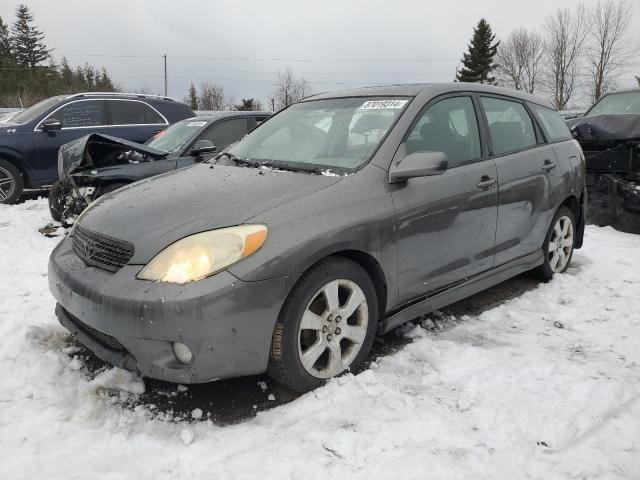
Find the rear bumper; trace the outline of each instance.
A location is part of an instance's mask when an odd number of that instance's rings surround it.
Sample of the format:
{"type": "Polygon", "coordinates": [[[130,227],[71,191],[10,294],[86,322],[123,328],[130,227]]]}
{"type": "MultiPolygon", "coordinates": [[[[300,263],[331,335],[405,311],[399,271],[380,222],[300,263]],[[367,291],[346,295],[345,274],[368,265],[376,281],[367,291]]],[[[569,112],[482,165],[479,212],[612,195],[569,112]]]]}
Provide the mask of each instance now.
{"type": "Polygon", "coordinates": [[[71,238],[65,238],[52,253],[49,265],[49,287],[57,302],[56,313],[60,322],[100,358],[116,366],[140,373],[149,377],[178,383],[200,383],[218,379],[261,373],[266,370],[274,325],[290,284],[296,279],[286,277],[255,282],[244,282],[225,271],[203,280],[182,285],[142,281],[135,278],[141,266],[127,265],[115,273],[88,266],[73,252],[71,238]],[[186,365],[177,360],[172,349],[173,341],[187,345],[193,354],[193,363],[186,365]]]}

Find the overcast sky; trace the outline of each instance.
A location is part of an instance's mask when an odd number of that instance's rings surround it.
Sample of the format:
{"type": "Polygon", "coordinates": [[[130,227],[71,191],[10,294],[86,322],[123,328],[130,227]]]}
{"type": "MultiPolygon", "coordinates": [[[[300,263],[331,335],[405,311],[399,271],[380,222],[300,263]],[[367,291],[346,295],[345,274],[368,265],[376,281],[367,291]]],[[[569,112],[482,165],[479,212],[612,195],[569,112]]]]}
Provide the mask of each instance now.
{"type": "MultiPolygon", "coordinates": [[[[169,96],[183,98],[190,82],[214,81],[224,86],[227,95],[236,99],[254,97],[264,102],[271,96],[277,70],[291,66],[295,74],[305,78],[315,92],[369,84],[408,82],[451,81],[477,21],[482,17],[487,18],[499,38],[505,37],[516,27],[539,28],[545,15],[562,6],[574,5],[577,0],[451,0],[447,1],[403,0],[327,0],[313,3],[301,0],[226,1],[184,0],[180,2],[161,0],[112,0],[99,2],[83,0],[28,0],[28,4],[56,57],[66,55],[72,65],[88,62],[104,67],[124,90],[144,89],[163,94],[163,53],[168,54],[169,96]]],[[[0,14],[6,22],[12,23],[17,1],[3,0],[0,4],[0,14]]],[[[634,0],[634,17],[631,32],[634,41],[640,41],[640,1],[634,0]]],[[[621,79],[620,86],[633,86],[633,73],[640,74],[640,64],[621,79]]],[[[597,0],[586,0],[587,5],[597,0]]]]}

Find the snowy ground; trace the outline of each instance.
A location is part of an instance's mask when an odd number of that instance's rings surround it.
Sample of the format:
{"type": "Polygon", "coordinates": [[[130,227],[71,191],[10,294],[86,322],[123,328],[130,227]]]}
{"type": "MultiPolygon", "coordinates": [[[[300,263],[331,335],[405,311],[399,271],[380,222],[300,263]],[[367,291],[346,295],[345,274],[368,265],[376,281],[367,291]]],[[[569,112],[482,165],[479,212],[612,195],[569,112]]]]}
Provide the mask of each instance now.
{"type": "Polygon", "coordinates": [[[377,359],[368,370],[356,376],[348,375],[294,401],[264,411],[240,423],[223,427],[207,418],[211,412],[194,409],[191,421],[143,401],[144,382],[121,370],[93,368],[79,353],[53,315],[54,303],[47,290],[46,265],[49,253],[58,240],[42,237],[36,230],[48,221],[45,200],[31,200],[21,205],[0,207],[0,479],[152,479],[319,478],[470,479],[640,478],[640,237],[589,226],[584,249],[577,253],[569,273],[474,316],[445,317],[438,328],[404,327],[403,334],[414,340],[396,352],[377,359]]]}

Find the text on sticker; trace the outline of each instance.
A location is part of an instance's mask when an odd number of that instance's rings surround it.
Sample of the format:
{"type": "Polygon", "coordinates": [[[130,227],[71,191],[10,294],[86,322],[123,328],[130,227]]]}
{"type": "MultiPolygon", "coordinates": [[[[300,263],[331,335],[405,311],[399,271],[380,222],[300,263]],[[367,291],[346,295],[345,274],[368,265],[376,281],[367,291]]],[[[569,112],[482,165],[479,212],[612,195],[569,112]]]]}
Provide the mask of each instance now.
{"type": "Polygon", "coordinates": [[[401,109],[407,102],[407,100],[377,100],[375,101],[367,101],[358,109],[362,110],[381,109],[401,109]]]}

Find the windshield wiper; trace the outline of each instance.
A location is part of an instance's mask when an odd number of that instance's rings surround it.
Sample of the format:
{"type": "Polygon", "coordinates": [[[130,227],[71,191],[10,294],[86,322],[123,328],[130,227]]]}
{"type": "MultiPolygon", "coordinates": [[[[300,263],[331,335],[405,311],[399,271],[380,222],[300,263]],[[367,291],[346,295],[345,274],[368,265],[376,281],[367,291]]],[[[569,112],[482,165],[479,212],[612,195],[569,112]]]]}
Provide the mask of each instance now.
{"type": "Polygon", "coordinates": [[[251,161],[247,159],[237,158],[233,153],[229,152],[222,152],[211,160],[219,161],[222,157],[226,157],[229,160],[234,162],[239,165],[243,165],[255,167],[259,167],[261,163],[251,161]]]}

